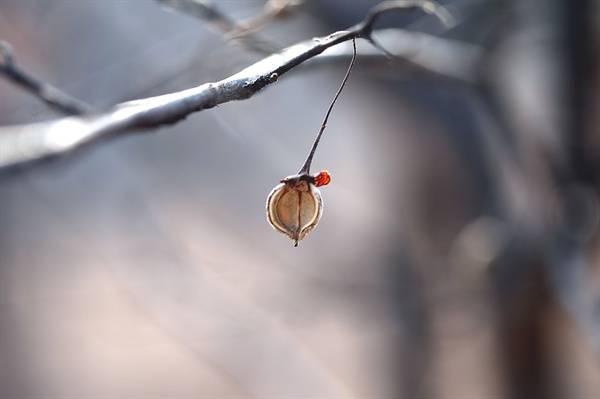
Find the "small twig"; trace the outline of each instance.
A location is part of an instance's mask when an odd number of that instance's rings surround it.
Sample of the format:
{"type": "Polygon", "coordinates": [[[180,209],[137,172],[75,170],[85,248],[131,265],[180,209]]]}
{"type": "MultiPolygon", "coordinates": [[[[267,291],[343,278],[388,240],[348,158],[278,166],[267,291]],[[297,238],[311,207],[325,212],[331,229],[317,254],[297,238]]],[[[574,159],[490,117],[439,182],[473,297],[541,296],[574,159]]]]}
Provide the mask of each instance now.
{"type": "Polygon", "coordinates": [[[3,58],[3,62],[0,62],[0,73],[6,78],[15,84],[34,94],[45,102],[51,107],[68,115],[80,115],[93,112],[93,108],[89,105],[72,97],[56,88],[48,84],[38,80],[16,67],[10,45],[5,42],[0,42],[0,52],[3,58]]]}
{"type": "Polygon", "coordinates": [[[357,25],[367,36],[369,36],[377,19],[383,14],[391,11],[410,12],[419,9],[436,16],[447,28],[451,28],[455,26],[456,22],[453,16],[441,5],[434,1],[424,0],[393,0],[389,1],[385,1],[374,6],[369,12],[364,20],[357,25]]]}
{"type": "Polygon", "coordinates": [[[257,15],[248,19],[239,22],[237,29],[230,32],[228,36],[230,39],[234,39],[251,35],[263,29],[273,21],[276,19],[290,16],[293,12],[304,0],[269,0],[264,6],[262,11],[257,15]]]}
{"type": "MultiPolygon", "coordinates": [[[[382,67],[386,71],[393,71],[392,67],[397,67],[410,72],[411,77],[421,76],[426,79],[445,80],[451,82],[474,84],[478,83],[479,73],[478,69],[485,54],[483,48],[478,45],[439,37],[419,32],[414,32],[396,28],[374,30],[373,35],[391,55],[386,61],[382,56],[381,50],[371,46],[365,46],[359,47],[360,57],[356,62],[362,66],[382,67]]],[[[352,56],[352,47],[350,43],[343,43],[318,56],[310,65],[315,66],[321,62],[328,63],[337,60],[346,64],[352,56]]],[[[398,73],[392,74],[397,79],[398,73]]]]}
{"type": "Polygon", "coordinates": [[[64,153],[97,139],[136,129],[146,129],[174,123],[184,118],[191,113],[211,108],[230,101],[247,99],[254,95],[289,71],[306,61],[320,54],[327,49],[346,41],[358,38],[369,38],[372,32],[372,26],[383,13],[399,8],[425,8],[435,11],[435,15],[441,16],[436,2],[401,2],[393,1],[394,7],[381,8],[377,13],[370,12],[368,19],[346,31],[338,32],[322,38],[317,38],[291,46],[262,60],[234,75],[215,83],[207,83],[197,87],[175,93],[118,104],[105,112],[91,115],[75,116],[48,122],[8,127],[0,127],[0,168],[64,153]]]}
{"type": "Polygon", "coordinates": [[[171,10],[180,12],[208,22],[210,27],[219,32],[229,32],[238,28],[236,22],[221,12],[211,4],[200,0],[155,0],[166,8],[171,10]]]}
{"type": "Polygon", "coordinates": [[[227,41],[231,41],[236,40],[241,42],[249,48],[267,54],[277,50],[274,46],[264,41],[252,36],[252,32],[246,32],[246,26],[243,21],[238,22],[230,18],[213,5],[207,2],[199,0],[155,0],[169,10],[175,11],[200,19],[207,22],[207,26],[215,32],[224,36],[227,41]]]}
{"type": "Polygon", "coordinates": [[[412,11],[416,9],[420,9],[430,14],[434,15],[449,29],[456,25],[456,21],[450,13],[442,6],[434,1],[424,0],[389,0],[381,3],[372,8],[365,19],[361,23],[357,24],[358,28],[363,31],[363,36],[376,48],[384,55],[390,59],[396,58],[394,54],[390,52],[371,34],[375,23],[381,14],[391,11],[408,12],[412,11]]]}
{"type": "Polygon", "coordinates": [[[333,99],[326,113],[324,120],[316,138],[314,142],[310,152],[304,164],[297,175],[310,174],[310,169],[312,162],[313,157],[316,150],[320,141],[322,135],[327,125],[328,120],[334,106],[346,83],[349,77],[351,71],[356,59],[356,45],[354,37],[352,40],[353,49],[353,53],[351,61],[349,66],[340,86],[333,99]]]}

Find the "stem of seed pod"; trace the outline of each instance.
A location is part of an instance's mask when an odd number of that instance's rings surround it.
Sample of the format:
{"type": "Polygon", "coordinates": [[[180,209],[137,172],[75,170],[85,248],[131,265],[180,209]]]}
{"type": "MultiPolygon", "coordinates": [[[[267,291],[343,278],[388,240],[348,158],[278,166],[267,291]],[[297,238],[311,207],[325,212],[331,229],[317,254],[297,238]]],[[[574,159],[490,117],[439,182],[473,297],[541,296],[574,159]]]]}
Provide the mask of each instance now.
{"type": "Polygon", "coordinates": [[[356,57],[356,47],[355,38],[352,38],[353,51],[353,55],[350,64],[342,82],[329,107],[322,125],[318,134],[314,142],[310,152],[304,164],[301,169],[297,175],[310,174],[310,168],[314,154],[319,143],[322,135],[327,125],[327,122],[334,105],[337,100],[347,81],[350,73],[355,61],[356,57]]]}

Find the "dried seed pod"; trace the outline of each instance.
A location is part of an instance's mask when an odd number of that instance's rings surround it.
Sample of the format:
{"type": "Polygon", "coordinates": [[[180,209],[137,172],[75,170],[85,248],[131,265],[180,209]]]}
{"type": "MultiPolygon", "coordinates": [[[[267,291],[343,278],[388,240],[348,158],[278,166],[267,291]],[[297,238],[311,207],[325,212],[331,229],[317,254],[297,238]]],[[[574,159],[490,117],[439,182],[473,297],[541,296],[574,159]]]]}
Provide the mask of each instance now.
{"type": "Polygon", "coordinates": [[[317,187],[328,184],[331,179],[328,171],[323,171],[314,176],[310,175],[310,169],[313,157],[327,124],[328,119],[333,107],[345,85],[354,64],[356,56],[356,48],[355,39],[352,37],[353,55],[349,67],[335,96],[328,109],[323,122],[307,158],[304,164],[298,173],[284,179],[272,190],[267,199],[267,218],[272,227],[277,231],[290,237],[294,242],[294,246],[298,246],[298,242],[319,223],[323,210],[323,202],[320,191],[317,187]]]}
{"type": "Polygon", "coordinates": [[[324,171],[315,176],[311,176],[307,174],[299,174],[290,176],[282,180],[270,193],[267,200],[267,218],[272,227],[277,231],[294,240],[294,247],[316,226],[320,219],[323,211],[323,202],[320,191],[317,186],[329,183],[330,175],[324,171]]]}

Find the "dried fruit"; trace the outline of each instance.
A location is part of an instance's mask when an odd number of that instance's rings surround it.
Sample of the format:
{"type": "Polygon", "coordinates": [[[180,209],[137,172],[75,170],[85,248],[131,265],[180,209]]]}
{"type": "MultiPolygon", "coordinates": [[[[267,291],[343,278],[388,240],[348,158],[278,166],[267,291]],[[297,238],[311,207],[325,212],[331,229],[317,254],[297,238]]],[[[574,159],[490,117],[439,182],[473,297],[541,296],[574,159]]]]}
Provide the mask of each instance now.
{"type": "Polygon", "coordinates": [[[323,171],[314,176],[310,174],[310,168],[314,154],[322,136],[332,109],[348,78],[356,57],[356,45],[353,38],[353,57],[342,83],[328,109],[324,120],[305,163],[297,174],[285,178],[272,190],[267,199],[266,211],[268,221],[275,230],[286,235],[294,241],[294,246],[298,246],[298,242],[319,223],[323,210],[323,202],[320,191],[317,187],[327,185],[332,179],[327,171],[323,171]]]}
{"type": "Polygon", "coordinates": [[[331,176],[325,170],[315,176],[300,174],[289,176],[281,181],[270,193],[267,200],[267,218],[272,227],[279,232],[285,234],[294,241],[294,246],[297,246],[299,241],[316,226],[320,219],[323,211],[323,202],[321,194],[317,186],[328,184],[331,176]]]}

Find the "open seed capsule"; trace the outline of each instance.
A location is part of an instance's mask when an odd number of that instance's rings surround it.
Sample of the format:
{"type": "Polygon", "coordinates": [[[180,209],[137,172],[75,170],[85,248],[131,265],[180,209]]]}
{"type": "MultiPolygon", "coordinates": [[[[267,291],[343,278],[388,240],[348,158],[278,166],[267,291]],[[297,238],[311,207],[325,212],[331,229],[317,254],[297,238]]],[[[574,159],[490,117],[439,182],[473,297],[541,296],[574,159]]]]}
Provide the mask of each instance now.
{"type": "MultiPolygon", "coordinates": [[[[353,48],[353,55],[349,67],[335,96],[328,109],[323,122],[304,164],[296,175],[289,176],[281,181],[270,193],[267,200],[267,219],[275,230],[288,236],[294,241],[294,246],[297,246],[299,241],[316,226],[321,217],[323,210],[323,201],[318,187],[329,183],[331,179],[328,171],[323,171],[313,176],[309,174],[313,157],[327,124],[328,119],[333,107],[345,85],[356,59],[356,45],[354,36],[352,40],[353,48]]],[[[270,78],[278,78],[275,72],[270,78]]]]}
{"type": "Polygon", "coordinates": [[[268,196],[266,208],[268,221],[275,230],[286,235],[294,241],[294,247],[316,226],[320,219],[323,211],[323,203],[320,191],[316,186],[329,183],[330,178],[328,173],[324,171],[315,176],[304,174],[293,175],[281,180],[280,184],[275,187],[268,196]]]}

